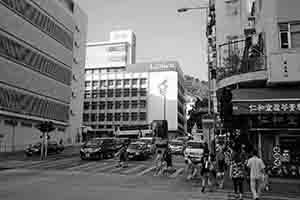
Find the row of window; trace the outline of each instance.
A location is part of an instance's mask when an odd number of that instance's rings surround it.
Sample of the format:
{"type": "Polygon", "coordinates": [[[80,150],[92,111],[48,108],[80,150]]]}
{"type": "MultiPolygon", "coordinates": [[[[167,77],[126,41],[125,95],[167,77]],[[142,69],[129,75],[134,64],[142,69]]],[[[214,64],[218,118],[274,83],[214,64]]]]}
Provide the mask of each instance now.
{"type": "Polygon", "coordinates": [[[133,88],[131,89],[117,89],[99,90],[85,90],[84,97],[85,98],[96,98],[101,97],[99,98],[110,97],[137,97],[138,95],[142,97],[147,96],[147,92],[146,88],[142,88],[138,90],[137,88],[133,88]]]}
{"type": "Polygon", "coordinates": [[[126,112],[122,112],[124,113],[98,113],[100,114],[92,113],[91,114],[85,113],[83,115],[83,121],[86,122],[95,122],[100,121],[98,122],[105,121],[136,121],[140,120],[141,121],[145,121],[146,119],[146,112],[139,112],[141,113],[135,112],[130,112],[132,113],[126,112]]]}
{"type": "Polygon", "coordinates": [[[138,101],[137,100],[134,100],[130,101],[110,101],[104,102],[106,101],[94,102],[84,102],[84,110],[88,110],[90,109],[95,110],[100,109],[98,110],[113,109],[119,109],[140,108],[146,108],[146,104],[147,104],[146,100],[142,100],[138,101]]]}
{"type": "Polygon", "coordinates": [[[101,68],[101,66],[95,66],[98,68],[94,69],[86,69],[85,71],[86,77],[90,77],[93,76],[97,77],[101,74],[106,73],[114,73],[121,72],[125,71],[125,68],[124,67],[120,67],[106,68],[101,68]]]}
{"type": "Polygon", "coordinates": [[[11,1],[6,1],[8,0],[4,1],[0,1],[0,3],[1,3],[14,12],[20,15],[25,19],[38,28],[56,40],[68,49],[71,50],[73,49],[73,33],[69,32],[62,27],[52,19],[43,13],[29,2],[32,2],[27,0],[11,1]]]}
{"type": "Polygon", "coordinates": [[[144,129],[148,129],[149,124],[148,126],[147,124],[145,125],[132,125],[126,126],[122,125],[122,126],[119,124],[109,125],[111,124],[103,124],[99,125],[91,124],[92,125],[87,125],[89,126],[93,129],[110,129],[114,128],[116,130],[118,129],[115,127],[120,127],[118,128],[122,131],[126,130],[125,131],[131,130],[135,131],[141,129],[141,130],[144,129]]]}
{"type": "Polygon", "coordinates": [[[139,85],[141,86],[146,85],[147,81],[146,77],[141,79],[128,79],[120,80],[122,79],[114,80],[103,80],[97,81],[99,80],[89,81],[85,81],[85,88],[87,89],[92,87],[94,89],[99,88],[112,87],[117,86],[115,87],[127,86],[137,87],[139,85]]]}

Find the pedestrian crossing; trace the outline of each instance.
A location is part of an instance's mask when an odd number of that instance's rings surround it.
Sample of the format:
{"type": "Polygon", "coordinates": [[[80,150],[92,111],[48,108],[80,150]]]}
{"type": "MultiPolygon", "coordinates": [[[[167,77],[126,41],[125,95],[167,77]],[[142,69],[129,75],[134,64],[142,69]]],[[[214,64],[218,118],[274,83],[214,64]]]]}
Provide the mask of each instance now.
{"type": "MultiPolygon", "coordinates": [[[[155,168],[154,164],[151,160],[143,162],[135,161],[137,162],[128,162],[128,166],[124,168],[122,167],[117,167],[118,161],[115,159],[111,159],[96,161],[84,161],[77,157],[68,158],[55,160],[31,161],[33,160],[20,161],[16,161],[12,160],[8,161],[2,161],[0,164],[0,168],[11,169],[16,169],[39,170],[49,170],[73,172],[101,173],[105,173],[125,175],[132,176],[150,176],[154,174],[155,168]]],[[[176,169],[175,171],[166,175],[170,178],[176,178],[183,175],[184,169],[184,165],[179,164],[174,166],[176,169]]]]}

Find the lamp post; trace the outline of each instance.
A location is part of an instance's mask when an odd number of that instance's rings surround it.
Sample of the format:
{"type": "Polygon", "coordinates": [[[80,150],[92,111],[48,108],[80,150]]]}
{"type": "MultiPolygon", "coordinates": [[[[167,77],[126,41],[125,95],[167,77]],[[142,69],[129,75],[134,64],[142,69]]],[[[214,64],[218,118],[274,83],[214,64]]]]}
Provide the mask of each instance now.
{"type": "MultiPolygon", "coordinates": [[[[211,111],[211,78],[212,80],[211,74],[211,70],[209,64],[209,46],[207,41],[207,50],[206,48],[207,53],[207,57],[208,73],[208,91],[209,89],[208,98],[208,116],[211,116],[212,112],[211,111]]],[[[183,8],[177,9],[177,12],[182,13],[182,12],[186,12],[192,10],[205,10],[206,12],[206,28],[208,25],[208,20],[209,10],[209,6],[204,6],[200,7],[195,7],[183,8]]],[[[210,142],[211,144],[211,129],[209,126],[208,131],[208,138],[209,148],[210,152],[212,149],[210,142]]],[[[209,120],[207,121],[212,121],[210,120],[209,120]]]]}

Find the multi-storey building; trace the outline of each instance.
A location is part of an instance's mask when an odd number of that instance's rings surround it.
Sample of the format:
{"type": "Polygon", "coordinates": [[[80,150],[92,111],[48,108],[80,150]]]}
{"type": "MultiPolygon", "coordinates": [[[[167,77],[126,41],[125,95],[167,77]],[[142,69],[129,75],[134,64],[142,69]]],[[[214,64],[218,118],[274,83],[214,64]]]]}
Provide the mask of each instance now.
{"type": "Polygon", "coordinates": [[[242,142],[250,144],[259,150],[260,155],[268,163],[280,166],[282,161],[274,161],[274,147],[279,146],[281,153],[285,151],[288,155],[288,163],[298,163],[300,159],[299,153],[300,135],[300,91],[299,64],[300,58],[299,54],[300,42],[299,38],[300,16],[297,10],[300,6],[300,2],[296,0],[282,1],[253,0],[245,1],[217,1],[213,2],[216,13],[216,24],[218,53],[217,86],[220,102],[220,110],[224,128],[228,131],[241,133],[242,142]]]}
{"type": "Polygon", "coordinates": [[[72,142],[71,138],[75,138],[74,131],[77,125],[80,131],[80,119],[70,119],[70,110],[72,106],[72,89],[73,79],[77,78],[71,74],[75,68],[75,74],[79,74],[80,68],[84,62],[84,47],[86,27],[86,18],[82,12],[74,2],[70,0],[61,1],[31,0],[23,0],[19,1],[0,1],[0,15],[1,17],[0,28],[0,124],[1,133],[0,142],[0,151],[8,151],[22,149],[27,145],[31,143],[40,141],[40,133],[34,126],[41,121],[50,120],[55,124],[56,130],[50,134],[51,140],[62,140],[72,142]],[[75,121],[79,123],[74,125],[75,121]]]}
{"type": "Polygon", "coordinates": [[[85,96],[83,120],[86,125],[92,127],[96,135],[101,135],[106,134],[111,135],[115,133],[119,130],[123,131],[130,130],[138,134],[140,130],[144,134],[149,130],[149,126],[153,120],[160,120],[166,118],[169,124],[169,132],[171,137],[177,134],[184,134],[186,121],[185,116],[183,80],[182,72],[177,62],[153,62],[151,63],[142,63],[127,65],[125,70],[119,71],[108,70],[101,72],[102,69],[97,68],[91,69],[86,69],[87,77],[85,84],[85,96]],[[165,93],[166,99],[160,94],[160,85],[165,84],[167,88],[165,93]]]}

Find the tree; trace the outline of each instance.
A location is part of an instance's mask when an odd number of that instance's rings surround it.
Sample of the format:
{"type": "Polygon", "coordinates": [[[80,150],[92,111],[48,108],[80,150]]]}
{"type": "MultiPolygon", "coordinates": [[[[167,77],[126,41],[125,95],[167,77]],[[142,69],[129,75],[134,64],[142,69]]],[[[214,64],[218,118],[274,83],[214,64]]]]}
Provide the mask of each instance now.
{"type": "Polygon", "coordinates": [[[202,128],[202,118],[203,114],[207,113],[206,109],[208,106],[208,99],[206,98],[202,100],[201,101],[198,97],[197,99],[194,106],[193,106],[192,110],[189,111],[190,118],[187,121],[187,131],[190,133],[195,123],[196,123],[197,127],[202,128]]]}

